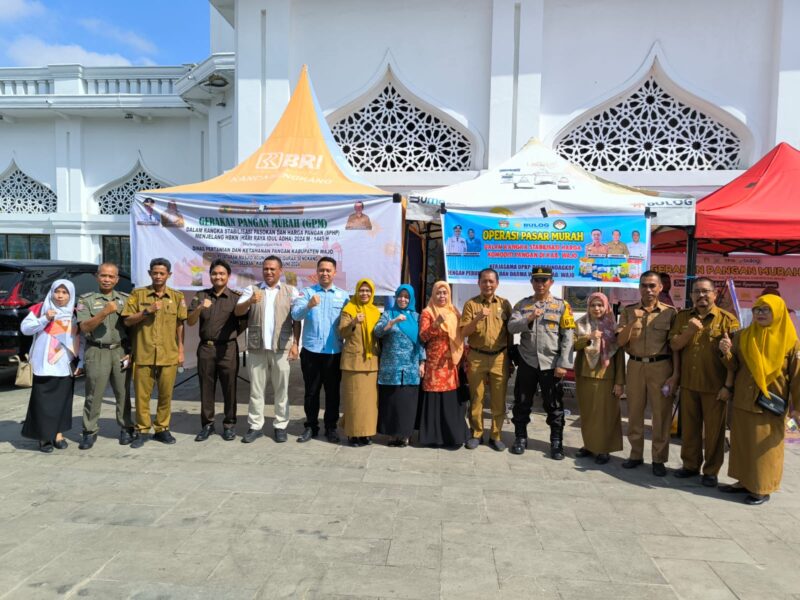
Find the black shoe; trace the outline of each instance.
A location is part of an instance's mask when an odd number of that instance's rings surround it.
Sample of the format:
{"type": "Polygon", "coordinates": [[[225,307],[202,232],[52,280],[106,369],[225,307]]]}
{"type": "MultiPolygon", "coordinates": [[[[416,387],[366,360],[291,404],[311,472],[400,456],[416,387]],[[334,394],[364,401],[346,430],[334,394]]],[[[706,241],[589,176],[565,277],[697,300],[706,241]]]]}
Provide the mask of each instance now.
{"type": "Polygon", "coordinates": [[[204,426],[200,432],[196,435],[195,440],[197,442],[201,442],[207,440],[209,436],[215,433],[215,428],[213,422],[204,426]]]}
{"type": "Polygon", "coordinates": [[[363,444],[360,437],[348,437],[348,442],[351,447],[359,447],[363,446],[363,444]]]}
{"type": "Polygon", "coordinates": [[[78,448],[81,450],[87,450],[92,448],[97,438],[97,434],[92,434],[83,432],[78,448]]]}
{"type": "Polygon", "coordinates": [[[236,437],[236,433],[234,427],[228,427],[223,429],[221,436],[224,441],[233,441],[236,437]]]}
{"type": "Polygon", "coordinates": [[[496,451],[501,452],[506,450],[506,445],[500,440],[490,439],[488,444],[490,448],[496,451]]]}
{"type": "Polygon", "coordinates": [[[409,440],[407,439],[400,439],[399,441],[398,439],[397,447],[403,448],[408,446],[409,442],[409,440]]]}
{"type": "Polygon", "coordinates": [[[528,439],[525,437],[517,436],[512,446],[509,450],[512,454],[519,455],[523,454],[527,448],[528,439]]]}
{"type": "Polygon", "coordinates": [[[299,443],[305,443],[309,441],[318,435],[318,430],[314,429],[310,427],[306,427],[300,436],[295,440],[299,443]]]}
{"type": "Polygon", "coordinates": [[[282,443],[286,442],[288,438],[286,430],[282,429],[274,429],[274,439],[276,443],[282,443]]]}
{"type": "Polygon", "coordinates": [[[748,493],[749,495],[749,491],[745,487],[732,485],[728,484],[729,485],[723,485],[718,487],[718,490],[723,493],[729,494],[748,493]]]}
{"type": "Polygon", "coordinates": [[[142,433],[137,431],[138,432],[134,432],[132,441],[129,448],[136,449],[141,448],[144,444],[146,435],[142,433]]]}
{"type": "Polygon", "coordinates": [[[39,441],[39,451],[43,452],[44,453],[51,453],[55,450],[54,449],[52,442],[48,441],[39,441]]]}
{"type": "Polygon", "coordinates": [[[338,444],[340,441],[337,431],[334,429],[326,429],[325,436],[328,442],[334,444],[338,444]]]}
{"type": "Polygon", "coordinates": [[[387,447],[399,447],[400,445],[401,440],[397,439],[393,439],[388,442],[387,443],[387,447]]]}
{"type": "Polygon", "coordinates": [[[68,443],[65,437],[60,440],[54,440],[52,443],[53,447],[57,449],[62,450],[66,449],[68,447],[68,443]]]}
{"type": "Polygon", "coordinates": [[[689,470],[691,469],[680,468],[674,472],[674,476],[681,479],[693,477],[699,475],[699,471],[689,470]]]}
{"type": "Polygon", "coordinates": [[[760,505],[765,503],[770,500],[770,495],[765,495],[757,496],[750,494],[745,498],[744,503],[748,505],[755,506],[760,505]]]}
{"type": "Polygon", "coordinates": [[[119,445],[130,445],[134,438],[134,431],[135,430],[131,429],[124,428],[120,430],[119,439],[119,445]]]}
{"type": "Polygon", "coordinates": [[[162,430],[162,431],[154,433],[153,438],[155,440],[168,445],[175,444],[176,440],[168,430],[162,430]]]}
{"type": "Polygon", "coordinates": [[[628,458],[623,462],[621,466],[626,469],[632,469],[637,467],[643,464],[643,459],[636,459],[628,458]]]}
{"type": "Polygon", "coordinates": [[[588,457],[593,455],[593,453],[584,447],[582,447],[575,454],[576,458],[581,458],[588,457]]]}
{"type": "Polygon", "coordinates": [[[242,443],[252,443],[262,435],[262,431],[250,428],[249,428],[246,433],[242,438],[242,443]]]}
{"type": "Polygon", "coordinates": [[[561,440],[557,440],[555,441],[551,441],[551,446],[550,453],[551,459],[556,460],[563,460],[565,457],[561,440]]]}
{"type": "Polygon", "coordinates": [[[652,471],[653,475],[659,477],[663,477],[667,475],[667,470],[664,463],[653,462],[652,465],[652,471]]]}
{"type": "Polygon", "coordinates": [[[468,449],[473,450],[483,443],[482,438],[472,437],[466,441],[465,446],[468,449]]]}
{"type": "Polygon", "coordinates": [[[601,453],[596,456],[595,461],[596,464],[601,465],[608,463],[610,459],[610,455],[607,453],[601,453]]]}
{"type": "Polygon", "coordinates": [[[367,446],[372,444],[373,443],[371,437],[367,437],[369,436],[365,437],[361,437],[361,441],[363,445],[367,446]]]}
{"type": "Polygon", "coordinates": [[[718,478],[714,475],[703,475],[701,481],[702,485],[706,487],[716,487],[718,483],[718,478]]]}

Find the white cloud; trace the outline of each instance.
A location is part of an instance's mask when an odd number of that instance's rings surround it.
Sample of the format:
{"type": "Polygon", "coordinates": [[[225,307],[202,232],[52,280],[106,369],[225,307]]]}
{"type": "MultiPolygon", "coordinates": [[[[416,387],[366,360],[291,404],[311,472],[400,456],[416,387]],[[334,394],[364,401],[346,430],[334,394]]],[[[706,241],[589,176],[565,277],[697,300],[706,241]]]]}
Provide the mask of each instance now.
{"type": "Polygon", "coordinates": [[[3,0],[0,3],[0,22],[10,22],[26,18],[43,15],[45,12],[45,7],[37,0],[3,0]]]}
{"type": "Polygon", "coordinates": [[[130,60],[119,54],[103,54],[90,51],[76,44],[50,44],[34,36],[25,35],[18,37],[12,41],[6,51],[7,55],[16,66],[43,66],[51,64],[79,64],[85,66],[128,66],[132,64],[130,60]]]}
{"type": "Polygon", "coordinates": [[[86,30],[94,34],[125,45],[134,50],[146,55],[152,55],[157,53],[157,48],[154,43],[132,31],[122,29],[112,24],[96,18],[85,18],[78,21],[81,26],[86,30]]]}

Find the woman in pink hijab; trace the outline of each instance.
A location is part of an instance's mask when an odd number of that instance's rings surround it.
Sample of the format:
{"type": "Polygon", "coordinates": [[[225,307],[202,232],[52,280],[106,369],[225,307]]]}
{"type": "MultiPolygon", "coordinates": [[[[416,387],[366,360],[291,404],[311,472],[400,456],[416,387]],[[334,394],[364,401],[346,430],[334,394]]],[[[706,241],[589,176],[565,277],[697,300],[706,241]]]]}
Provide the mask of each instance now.
{"type": "Polygon", "coordinates": [[[576,379],[576,393],[579,404],[581,429],[584,445],[575,455],[580,458],[595,455],[596,464],[608,463],[610,453],[623,450],[619,399],[622,394],[625,381],[624,353],[618,350],[616,339],[616,321],[607,298],[604,294],[597,292],[590,295],[587,302],[587,314],[576,322],[576,335],[574,345],[576,352],[574,367],[576,379]]]}

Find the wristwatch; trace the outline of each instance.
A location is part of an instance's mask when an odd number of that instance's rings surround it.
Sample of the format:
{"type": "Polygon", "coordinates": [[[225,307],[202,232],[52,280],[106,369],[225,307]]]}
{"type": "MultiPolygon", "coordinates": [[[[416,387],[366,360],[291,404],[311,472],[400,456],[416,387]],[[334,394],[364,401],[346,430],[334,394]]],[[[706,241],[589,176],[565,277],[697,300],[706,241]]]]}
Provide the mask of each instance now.
{"type": "Polygon", "coordinates": [[[731,393],[735,392],[734,391],[734,387],[726,384],[725,383],[723,387],[729,391],[731,393]]]}
{"type": "Polygon", "coordinates": [[[148,316],[150,314],[147,308],[144,308],[142,311],[143,316],[148,316]]]}

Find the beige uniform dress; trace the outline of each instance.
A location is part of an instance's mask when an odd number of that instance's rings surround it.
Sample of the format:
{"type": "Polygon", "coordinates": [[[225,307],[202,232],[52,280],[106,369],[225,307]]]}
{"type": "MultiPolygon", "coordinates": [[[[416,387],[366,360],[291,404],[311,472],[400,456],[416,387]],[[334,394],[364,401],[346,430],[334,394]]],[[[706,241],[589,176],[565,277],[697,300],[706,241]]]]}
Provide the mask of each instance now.
{"type": "Polygon", "coordinates": [[[340,366],[342,374],[341,385],[341,396],[343,404],[343,416],[341,425],[348,437],[369,437],[376,435],[378,414],[378,393],[377,382],[379,365],[378,361],[377,338],[373,339],[372,358],[366,359],[364,355],[364,343],[361,325],[356,322],[350,314],[342,312],[338,328],[338,334],[344,341],[342,349],[340,366]]]}

